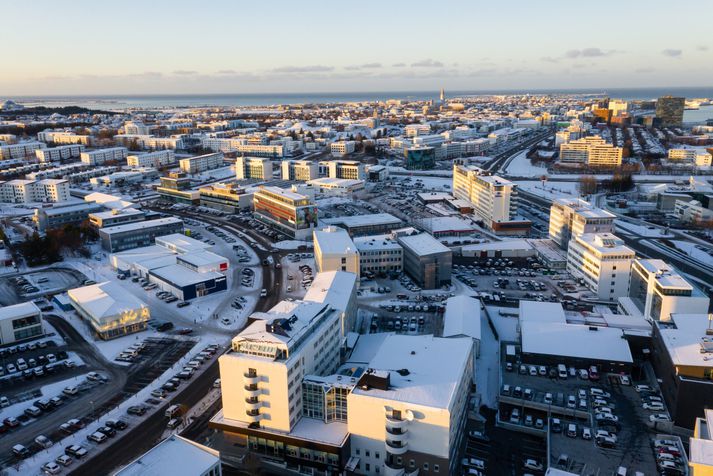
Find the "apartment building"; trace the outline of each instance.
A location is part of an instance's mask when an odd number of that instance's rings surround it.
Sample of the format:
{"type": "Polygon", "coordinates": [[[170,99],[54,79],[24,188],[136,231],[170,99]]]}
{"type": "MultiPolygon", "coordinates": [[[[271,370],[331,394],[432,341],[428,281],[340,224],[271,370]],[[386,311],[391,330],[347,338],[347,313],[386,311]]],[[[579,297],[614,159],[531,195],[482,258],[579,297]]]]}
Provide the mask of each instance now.
{"type": "Polygon", "coordinates": [[[50,162],[59,162],[75,158],[79,158],[84,149],[84,145],[66,145],[49,148],[44,148],[35,150],[35,155],[38,160],[43,163],[50,162]]]}
{"type": "Polygon", "coordinates": [[[669,321],[673,314],[692,314],[707,313],[709,305],[709,298],[697,288],[692,285],[674,269],[660,259],[637,259],[632,263],[628,297],[620,300],[620,305],[626,313],[640,315],[651,321],[669,321]]]}
{"type": "Polygon", "coordinates": [[[424,289],[434,289],[451,283],[452,251],[428,233],[398,236],[397,241],[403,249],[403,269],[416,283],[424,289]]]}
{"type": "Polygon", "coordinates": [[[199,188],[200,205],[230,213],[235,213],[252,207],[253,199],[253,193],[249,192],[235,184],[230,184],[216,183],[199,188]]]}
{"type": "Polygon", "coordinates": [[[70,197],[69,190],[69,181],[60,179],[24,180],[18,179],[5,182],[0,182],[0,202],[7,203],[18,203],[49,202],[56,203],[69,201],[70,197]]]}
{"type": "Polygon", "coordinates": [[[307,181],[319,178],[318,164],[316,162],[304,160],[284,160],[281,164],[281,175],[283,180],[296,181],[307,181]]]}
{"type": "Polygon", "coordinates": [[[176,158],[174,150],[167,149],[169,150],[160,150],[152,152],[140,154],[131,154],[127,156],[127,165],[131,167],[153,167],[157,169],[177,164],[176,163],[176,158]]]}
{"type": "Polygon", "coordinates": [[[149,135],[159,126],[153,125],[147,125],[141,122],[135,121],[126,121],[123,126],[124,134],[131,135],[149,135]]]}
{"type": "Polygon", "coordinates": [[[82,163],[89,165],[101,165],[107,162],[125,162],[128,156],[128,150],[124,147],[115,147],[111,148],[108,148],[82,152],[80,156],[82,163]]]}
{"type": "Polygon", "coordinates": [[[339,160],[329,161],[329,178],[347,179],[356,180],[366,180],[365,165],[357,161],[339,160]]]}
{"type": "Polygon", "coordinates": [[[181,171],[188,174],[195,174],[220,167],[224,165],[224,158],[223,154],[219,152],[220,153],[211,153],[179,160],[179,166],[181,171]]]}
{"type": "Polygon", "coordinates": [[[33,156],[36,150],[45,148],[45,144],[41,142],[21,142],[21,143],[6,145],[0,145],[0,160],[17,159],[23,159],[29,156],[33,156]]]}
{"type": "Polygon", "coordinates": [[[623,152],[623,148],[614,146],[608,143],[599,136],[590,136],[560,144],[560,162],[566,164],[584,164],[597,167],[611,167],[620,166],[622,162],[623,152]]]}
{"type": "Polygon", "coordinates": [[[88,135],[78,135],[72,132],[66,131],[42,131],[37,134],[38,140],[47,143],[51,143],[57,145],[69,145],[74,144],[88,146],[92,144],[92,138],[88,135]]]}
{"type": "Polygon", "coordinates": [[[593,206],[584,200],[571,198],[560,198],[554,200],[550,210],[549,231],[549,237],[562,248],[566,250],[572,237],[590,233],[613,233],[615,215],[609,212],[593,206]]]}
{"type": "Polygon", "coordinates": [[[259,190],[253,195],[253,205],[254,217],[259,221],[274,228],[292,238],[299,240],[306,240],[311,239],[314,230],[318,222],[318,208],[309,197],[298,193],[272,186],[260,186],[259,190]]]}
{"type": "Polygon", "coordinates": [[[474,213],[483,223],[487,227],[497,233],[508,234],[523,234],[528,232],[531,225],[529,221],[517,217],[517,185],[509,180],[496,176],[488,175],[480,168],[470,165],[462,165],[454,164],[453,173],[452,193],[455,198],[470,202],[473,206],[474,213]]]}
{"type": "Polygon", "coordinates": [[[474,372],[473,343],[472,338],[438,338],[431,335],[414,336],[402,335],[389,335],[383,342],[347,398],[347,422],[350,435],[350,455],[355,464],[354,473],[359,475],[458,474],[461,468],[459,453],[465,432],[468,397],[474,372]]]}
{"type": "Polygon", "coordinates": [[[250,157],[238,156],[235,164],[236,174],[236,178],[239,180],[247,179],[272,180],[272,172],[273,162],[266,158],[262,157],[250,157]]]}
{"type": "Polygon", "coordinates": [[[183,137],[179,135],[168,137],[155,137],[152,135],[142,135],[120,134],[113,137],[115,141],[128,147],[134,144],[140,148],[150,150],[163,150],[170,149],[174,150],[181,149],[185,149],[185,143],[183,137]]]}
{"type": "Polygon", "coordinates": [[[373,235],[354,238],[353,242],[359,252],[360,270],[360,275],[385,275],[397,273],[401,273],[403,266],[403,249],[392,235],[373,235]]]}
{"type": "Polygon", "coordinates": [[[149,220],[102,228],[99,231],[99,236],[104,250],[113,253],[120,251],[152,245],[156,237],[177,233],[183,233],[183,220],[173,217],[149,220]]]}
{"type": "Polygon", "coordinates": [[[600,301],[615,301],[620,298],[628,295],[628,291],[631,269],[631,264],[635,257],[635,252],[626,246],[621,239],[610,233],[591,233],[573,237],[568,245],[567,264],[567,271],[577,278],[581,278],[600,301]]]}
{"type": "Polygon", "coordinates": [[[360,272],[360,254],[355,244],[344,229],[333,226],[329,226],[320,230],[313,230],[313,236],[315,263],[318,272],[331,271],[346,271],[356,274],[358,279],[360,272]]]}
{"type": "Polygon", "coordinates": [[[32,301],[18,304],[5,306],[0,308],[0,344],[7,345],[19,341],[39,336],[44,333],[42,314],[39,308],[32,301]]]}
{"type": "Polygon", "coordinates": [[[404,130],[406,137],[413,137],[430,134],[431,129],[431,125],[427,123],[423,124],[410,124],[405,126],[404,130]]]}
{"type": "Polygon", "coordinates": [[[339,141],[337,142],[332,142],[330,145],[330,151],[333,156],[338,157],[347,155],[352,153],[355,151],[356,143],[355,141],[339,141]]]}

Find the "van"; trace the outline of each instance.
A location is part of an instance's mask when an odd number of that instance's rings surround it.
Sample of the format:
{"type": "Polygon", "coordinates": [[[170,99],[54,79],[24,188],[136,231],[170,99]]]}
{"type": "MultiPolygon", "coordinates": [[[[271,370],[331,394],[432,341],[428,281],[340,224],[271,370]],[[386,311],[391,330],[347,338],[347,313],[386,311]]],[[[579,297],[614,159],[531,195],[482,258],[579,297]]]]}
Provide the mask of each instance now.
{"type": "Polygon", "coordinates": [[[625,467],[621,466],[619,466],[616,473],[616,476],[626,476],[627,472],[627,470],[625,467]]]}
{"type": "Polygon", "coordinates": [[[562,379],[567,379],[567,369],[565,365],[563,364],[558,364],[557,368],[558,370],[558,377],[562,379]]]}
{"type": "Polygon", "coordinates": [[[180,414],[181,410],[179,405],[174,404],[167,408],[165,412],[165,416],[169,418],[172,418],[180,414]]]}

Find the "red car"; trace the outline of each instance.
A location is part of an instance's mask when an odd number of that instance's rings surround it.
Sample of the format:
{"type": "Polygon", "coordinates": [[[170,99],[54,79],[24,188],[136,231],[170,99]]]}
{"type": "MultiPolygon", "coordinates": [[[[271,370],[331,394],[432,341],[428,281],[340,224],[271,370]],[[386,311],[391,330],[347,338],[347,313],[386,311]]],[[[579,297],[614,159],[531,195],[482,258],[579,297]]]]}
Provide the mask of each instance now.
{"type": "Polygon", "coordinates": [[[13,428],[17,427],[21,424],[20,423],[16,418],[12,417],[7,417],[9,418],[5,418],[3,422],[6,427],[13,428]]]}

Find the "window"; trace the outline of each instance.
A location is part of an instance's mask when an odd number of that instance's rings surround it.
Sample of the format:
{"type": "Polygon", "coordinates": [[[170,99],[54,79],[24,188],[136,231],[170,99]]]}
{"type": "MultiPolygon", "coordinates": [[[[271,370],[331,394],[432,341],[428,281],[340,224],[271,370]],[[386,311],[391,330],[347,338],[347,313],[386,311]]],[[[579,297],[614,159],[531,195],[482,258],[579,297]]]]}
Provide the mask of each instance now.
{"type": "Polygon", "coordinates": [[[374,456],[376,460],[380,459],[380,453],[377,451],[374,456]]]}
{"type": "Polygon", "coordinates": [[[409,466],[410,468],[414,468],[415,466],[415,460],[413,459],[412,458],[409,462],[409,466]]]}
{"type": "Polygon", "coordinates": [[[424,471],[428,471],[429,469],[429,463],[423,463],[423,469],[424,471]]]}
{"type": "Polygon", "coordinates": [[[360,449],[357,448],[355,451],[355,453],[358,457],[360,454],[360,449]]]}
{"type": "Polygon", "coordinates": [[[433,469],[434,472],[439,472],[439,468],[440,469],[438,464],[434,464],[433,469]]]}
{"type": "Polygon", "coordinates": [[[370,464],[368,463],[365,464],[365,469],[366,471],[370,471],[370,464]]]}
{"type": "Polygon", "coordinates": [[[366,450],[365,453],[365,457],[368,457],[366,458],[370,457],[370,451],[366,450]]]}

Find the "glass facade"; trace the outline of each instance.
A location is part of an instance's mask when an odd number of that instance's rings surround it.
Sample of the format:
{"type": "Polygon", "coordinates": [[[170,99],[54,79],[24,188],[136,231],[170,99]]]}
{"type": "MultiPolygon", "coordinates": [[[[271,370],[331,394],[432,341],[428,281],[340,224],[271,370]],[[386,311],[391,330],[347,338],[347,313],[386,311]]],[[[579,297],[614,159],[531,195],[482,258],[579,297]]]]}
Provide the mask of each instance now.
{"type": "Polygon", "coordinates": [[[339,422],[347,422],[347,397],[352,388],[348,386],[339,386],[318,382],[303,381],[302,387],[303,405],[303,415],[310,418],[319,419],[327,423],[338,421],[339,422]]]}

